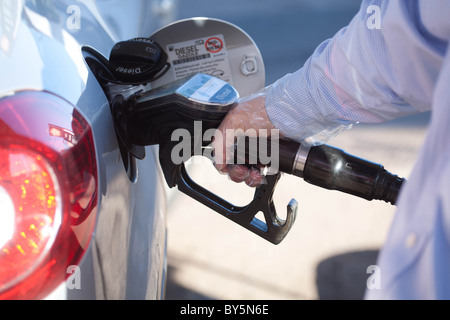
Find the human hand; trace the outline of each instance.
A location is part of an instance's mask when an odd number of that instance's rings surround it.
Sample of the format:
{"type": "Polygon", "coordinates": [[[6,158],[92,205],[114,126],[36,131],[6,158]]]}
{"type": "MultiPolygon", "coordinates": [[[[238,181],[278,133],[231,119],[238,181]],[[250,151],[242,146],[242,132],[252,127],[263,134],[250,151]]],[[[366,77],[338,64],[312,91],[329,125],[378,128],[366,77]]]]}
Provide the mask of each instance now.
{"type": "Polygon", "coordinates": [[[276,129],[270,121],[265,108],[265,93],[262,91],[254,95],[241,99],[238,103],[227,115],[217,129],[212,145],[214,152],[214,164],[217,170],[223,174],[227,174],[232,181],[237,182],[245,182],[248,186],[255,187],[259,186],[266,181],[260,170],[254,166],[250,168],[245,165],[235,164],[232,150],[234,150],[235,138],[242,135],[255,137],[268,136],[276,129]]]}

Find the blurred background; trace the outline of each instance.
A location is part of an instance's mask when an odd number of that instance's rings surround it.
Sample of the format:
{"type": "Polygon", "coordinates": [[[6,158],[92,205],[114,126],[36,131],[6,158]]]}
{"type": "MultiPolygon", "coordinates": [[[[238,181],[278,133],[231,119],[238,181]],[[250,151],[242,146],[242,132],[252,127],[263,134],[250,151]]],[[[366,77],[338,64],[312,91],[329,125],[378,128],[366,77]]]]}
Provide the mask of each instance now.
{"type": "MultiPolygon", "coordinates": [[[[374,264],[387,235],[396,208],[383,202],[370,202],[347,195],[314,187],[298,178],[284,175],[279,183],[274,197],[278,214],[282,217],[291,198],[295,198],[299,204],[296,222],[286,239],[279,245],[270,244],[179,192],[171,192],[169,197],[168,220],[168,268],[167,299],[363,299],[368,277],[367,268],[374,264]]],[[[265,63],[267,86],[285,74],[299,69],[317,46],[347,24],[359,9],[360,0],[223,0],[178,0],[177,19],[201,16],[221,19],[233,23],[248,33],[258,45],[265,63]]],[[[329,144],[343,149],[349,153],[384,165],[387,170],[408,178],[424,138],[429,114],[400,119],[381,125],[359,125],[335,138],[329,144]]],[[[206,162],[190,167],[190,173],[198,183],[237,205],[244,205],[252,200],[253,190],[243,185],[230,182],[206,162]]]]}

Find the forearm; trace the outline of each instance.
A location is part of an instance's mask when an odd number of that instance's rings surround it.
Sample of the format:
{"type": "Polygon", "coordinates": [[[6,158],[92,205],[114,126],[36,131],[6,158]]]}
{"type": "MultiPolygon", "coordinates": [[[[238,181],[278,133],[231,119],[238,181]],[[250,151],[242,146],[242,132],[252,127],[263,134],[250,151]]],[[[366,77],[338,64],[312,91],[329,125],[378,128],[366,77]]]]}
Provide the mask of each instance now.
{"type": "Polygon", "coordinates": [[[369,29],[366,23],[369,16],[366,11],[371,2],[365,1],[359,12],[347,27],[339,31],[333,38],[322,43],[300,70],[281,79],[269,87],[266,98],[266,109],[271,121],[284,135],[299,141],[309,140],[312,144],[324,142],[338,133],[356,123],[376,123],[419,112],[429,110],[432,93],[441,61],[434,48],[430,48],[417,30],[411,27],[411,10],[401,1],[376,2],[381,6],[381,29],[369,29]]]}

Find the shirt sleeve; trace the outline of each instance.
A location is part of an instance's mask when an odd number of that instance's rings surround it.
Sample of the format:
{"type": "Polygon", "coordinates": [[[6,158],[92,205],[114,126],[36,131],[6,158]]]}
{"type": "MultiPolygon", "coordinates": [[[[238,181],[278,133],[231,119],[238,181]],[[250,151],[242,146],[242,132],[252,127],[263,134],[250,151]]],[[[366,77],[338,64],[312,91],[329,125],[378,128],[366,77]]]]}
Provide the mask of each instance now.
{"type": "Polygon", "coordinates": [[[356,123],[377,123],[412,114],[430,110],[433,92],[446,50],[446,42],[431,33],[423,23],[420,4],[416,1],[363,1],[359,11],[347,27],[343,28],[332,38],[321,43],[301,69],[280,79],[267,88],[265,104],[270,120],[285,136],[298,141],[308,141],[313,144],[323,143],[340,132],[356,123]]]}

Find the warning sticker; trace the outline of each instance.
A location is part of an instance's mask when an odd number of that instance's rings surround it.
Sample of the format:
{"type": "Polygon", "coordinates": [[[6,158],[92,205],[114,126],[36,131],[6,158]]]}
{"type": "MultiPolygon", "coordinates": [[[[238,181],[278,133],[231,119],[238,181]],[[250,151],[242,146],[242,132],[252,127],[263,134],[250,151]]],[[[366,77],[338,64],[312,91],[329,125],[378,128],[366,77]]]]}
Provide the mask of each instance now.
{"type": "Polygon", "coordinates": [[[172,69],[176,80],[180,79],[195,73],[203,73],[211,75],[221,79],[233,85],[231,74],[230,64],[228,60],[226,47],[223,35],[219,34],[206,37],[167,45],[167,52],[172,65],[172,69]]]}
{"type": "Polygon", "coordinates": [[[216,37],[212,37],[208,39],[205,44],[205,47],[208,52],[215,53],[220,52],[223,48],[223,42],[220,38],[216,37]]]}

